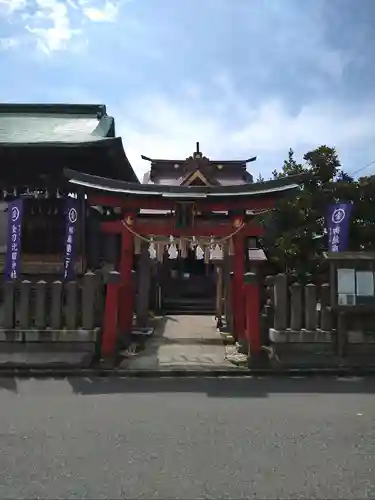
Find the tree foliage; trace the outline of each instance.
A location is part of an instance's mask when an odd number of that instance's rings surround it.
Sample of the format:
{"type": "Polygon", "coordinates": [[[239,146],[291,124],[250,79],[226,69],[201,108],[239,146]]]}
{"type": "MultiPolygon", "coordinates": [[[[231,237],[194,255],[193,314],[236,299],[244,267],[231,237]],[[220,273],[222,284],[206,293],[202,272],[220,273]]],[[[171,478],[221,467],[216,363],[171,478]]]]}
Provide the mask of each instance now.
{"type": "Polygon", "coordinates": [[[327,247],[327,237],[325,233],[325,215],[329,204],[337,202],[353,202],[353,209],[349,237],[349,246],[351,250],[375,250],[375,176],[368,176],[355,179],[343,171],[336,149],[323,145],[316,149],[308,152],[303,157],[303,163],[299,163],[295,158],[293,150],[289,150],[288,156],[281,170],[272,173],[274,179],[297,174],[309,174],[297,196],[293,194],[290,198],[281,200],[272,214],[263,220],[265,230],[264,245],[271,259],[280,271],[293,270],[300,275],[316,271],[317,267],[325,265],[321,255],[327,247]]]}

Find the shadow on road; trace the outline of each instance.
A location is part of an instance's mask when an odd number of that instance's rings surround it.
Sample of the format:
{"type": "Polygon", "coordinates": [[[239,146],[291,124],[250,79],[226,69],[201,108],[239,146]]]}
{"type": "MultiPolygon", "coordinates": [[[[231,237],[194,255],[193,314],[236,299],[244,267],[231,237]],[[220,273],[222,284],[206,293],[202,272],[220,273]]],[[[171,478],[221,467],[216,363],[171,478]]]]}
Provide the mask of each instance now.
{"type": "Polygon", "coordinates": [[[264,398],[274,394],[351,394],[355,393],[368,394],[375,394],[375,378],[327,378],[322,377],[306,378],[271,378],[201,378],[191,379],[183,378],[157,379],[153,378],[147,379],[136,379],[114,378],[100,379],[96,378],[88,379],[72,378],[68,380],[75,393],[81,395],[134,393],[143,394],[168,393],[205,393],[208,397],[219,398],[264,398]]]}
{"type": "Polygon", "coordinates": [[[0,390],[3,389],[7,390],[11,392],[17,393],[18,392],[17,385],[17,380],[14,378],[0,378],[0,390]]]}

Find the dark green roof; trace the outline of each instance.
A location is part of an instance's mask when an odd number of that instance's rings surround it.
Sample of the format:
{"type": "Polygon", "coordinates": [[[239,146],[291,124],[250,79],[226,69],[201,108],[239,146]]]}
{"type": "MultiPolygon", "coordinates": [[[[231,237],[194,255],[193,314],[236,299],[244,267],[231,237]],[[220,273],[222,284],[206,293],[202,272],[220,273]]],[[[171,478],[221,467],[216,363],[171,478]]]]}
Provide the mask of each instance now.
{"type": "Polygon", "coordinates": [[[60,171],[66,166],[86,172],[100,174],[104,173],[113,178],[125,180],[137,183],[138,179],[125,153],[121,138],[115,136],[115,122],[113,117],[107,115],[106,105],[84,104],[7,104],[0,104],[0,153],[2,160],[2,180],[15,181],[13,177],[28,179],[23,166],[33,164],[33,169],[27,174],[35,177],[39,173],[60,171]]]}
{"type": "Polygon", "coordinates": [[[98,192],[103,192],[126,196],[134,194],[139,197],[159,197],[179,200],[204,199],[232,199],[240,197],[260,197],[271,196],[280,197],[290,192],[296,191],[300,188],[300,184],[305,181],[307,176],[303,174],[290,176],[283,178],[262,182],[253,183],[249,183],[241,185],[221,186],[185,186],[167,185],[137,184],[114,179],[106,178],[68,169],[64,169],[65,175],[70,183],[91,190],[98,192]]]}
{"type": "Polygon", "coordinates": [[[4,146],[65,144],[69,145],[98,141],[104,138],[114,137],[114,119],[106,114],[106,107],[102,105],[40,104],[0,104],[0,145],[4,146]]]}

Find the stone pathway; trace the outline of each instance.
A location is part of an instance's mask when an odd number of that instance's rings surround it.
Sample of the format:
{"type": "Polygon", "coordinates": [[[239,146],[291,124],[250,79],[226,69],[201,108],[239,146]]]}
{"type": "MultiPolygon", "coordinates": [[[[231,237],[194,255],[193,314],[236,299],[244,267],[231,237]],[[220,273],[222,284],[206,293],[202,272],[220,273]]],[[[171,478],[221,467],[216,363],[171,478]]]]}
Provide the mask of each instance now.
{"type": "Polygon", "coordinates": [[[156,329],[153,337],[147,341],[145,349],[137,355],[123,360],[120,367],[132,370],[205,370],[209,371],[218,369],[237,370],[239,369],[226,359],[226,352],[220,335],[217,331],[215,323],[211,316],[184,316],[176,315],[156,318],[156,329]]]}

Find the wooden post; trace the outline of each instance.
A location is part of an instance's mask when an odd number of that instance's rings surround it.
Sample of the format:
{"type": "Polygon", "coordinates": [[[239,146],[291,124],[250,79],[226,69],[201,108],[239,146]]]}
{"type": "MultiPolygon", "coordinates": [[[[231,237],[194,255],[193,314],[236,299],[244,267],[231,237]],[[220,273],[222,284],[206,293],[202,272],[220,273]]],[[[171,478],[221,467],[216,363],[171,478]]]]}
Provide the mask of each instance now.
{"type": "Polygon", "coordinates": [[[305,286],[305,326],[306,330],[311,331],[315,331],[317,326],[317,316],[316,307],[317,303],[316,296],[316,285],[311,283],[305,286]]]}
{"type": "Polygon", "coordinates": [[[246,325],[246,336],[249,348],[249,357],[259,357],[261,346],[260,312],[260,292],[257,279],[257,274],[250,272],[244,275],[244,285],[243,285],[245,297],[246,325]]]}
{"type": "Polygon", "coordinates": [[[345,314],[342,310],[338,313],[337,324],[337,354],[342,362],[345,354],[345,349],[347,341],[347,337],[346,318],[345,314]]]}
{"type": "Polygon", "coordinates": [[[4,329],[13,329],[15,325],[15,302],[16,282],[12,280],[13,281],[6,281],[4,284],[4,296],[3,311],[4,309],[3,318],[3,325],[4,329]]]}
{"type": "Polygon", "coordinates": [[[47,324],[46,296],[47,290],[47,284],[45,280],[41,280],[36,283],[35,294],[35,327],[41,330],[46,328],[47,324]]]}
{"type": "Polygon", "coordinates": [[[320,326],[321,330],[326,331],[332,331],[332,317],[331,306],[330,302],[331,298],[330,286],[327,282],[321,285],[321,305],[320,326]]]}
{"type": "Polygon", "coordinates": [[[130,279],[124,284],[122,282],[122,277],[121,280],[119,292],[119,325],[121,333],[125,335],[130,335],[132,330],[135,300],[136,284],[136,274],[134,270],[132,270],[130,275],[130,279]]]}
{"type": "Polygon", "coordinates": [[[229,274],[228,286],[229,292],[228,301],[229,299],[229,313],[228,315],[229,319],[228,324],[233,337],[237,339],[234,324],[234,302],[235,300],[233,287],[234,289],[234,274],[232,270],[229,274]]]}
{"type": "MultiPolygon", "coordinates": [[[[82,318],[83,314],[83,306],[82,295],[79,294],[78,285],[77,281],[71,281],[65,284],[65,294],[66,298],[65,305],[65,317],[64,326],[69,330],[75,330],[78,325],[78,318],[80,312],[82,318]]],[[[60,299],[61,301],[61,294],[60,299]]]]}
{"type": "MultiPolygon", "coordinates": [[[[50,328],[57,330],[61,328],[62,318],[62,311],[63,303],[62,299],[63,283],[58,280],[52,283],[51,296],[51,305],[50,328]]],[[[72,281],[66,284],[68,286],[72,281]]]]}
{"type": "Polygon", "coordinates": [[[217,327],[220,328],[222,327],[223,305],[223,268],[221,264],[215,265],[217,273],[216,278],[217,278],[216,283],[216,309],[217,323],[217,327]]]}
{"type": "Polygon", "coordinates": [[[223,296],[224,298],[223,305],[226,324],[230,329],[231,319],[230,317],[231,313],[231,304],[230,281],[230,257],[228,254],[227,249],[225,249],[222,269],[223,275],[223,296]]]}
{"type": "Polygon", "coordinates": [[[104,324],[101,347],[101,353],[102,357],[112,357],[115,353],[118,330],[119,302],[120,275],[117,271],[113,271],[108,274],[108,279],[106,291],[106,295],[104,319],[104,324]]]}
{"type": "MultiPolygon", "coordinates": [[[[119,295],[120,295],[120,303],[121,305],[119,313],[119,324],[121,331],[130,333],[133,314],[133,298],[130,299],[131,294],[134,293],[134,289],[132,281],[133,253],[133,242],[134,238],[132,233],[123,225],[121,235],[121,246],[120,269],[120,281],[121,287],[119,295]]],[[[133,219],[132,215],[128,214],[124,218],[126,224],[130,227],[133,223],[133,219]]]]}
{"type": "Polygon", "coordinates": [[[301,284],[294,282],[290,287],[290,293],[291,297],[290,304],[291,309],[290,314],[290,326],[291,330],[296,331],[300,331],[302,327],[303,321],[303,288],[301,284]]]}
{"type": "Polygon", "coordinates": [[[274,329],[279,331],[283,331],[287,329],[288,311],[288,291],[287,276],[284,274],[279,274],[275,277],[274,284],[274,329]]]}
{"type": "Polygon", "coordinates": [[[244,249],[244,239],[240,233],[237,233],[233,238],[234,249],[233,264],[233,270],[234,274],[233,279],[233,288],[232,286],[233,297],[232,301],[233,307],[233,318],[235,335],[238,340],[245,338],[245,303],[243,287],[243,278],[245,270],[244,249]]]}
{"type": "Polygon", "coordinates": [[[95,306],[97,291],[97,281],[98,277],[92,272],[88,272],[83,276],[82,295],[82,305],[81,303],[82,311],[82,328],[86,330],[90,330],[94,329],[95,325],[95,306]]]}
{"type": "Polygon", "coordinates": [[[19,325],[21,329],[27,329],[31,327],[30,309],[31,303],[31,281],[27,280],[23,280],[20,285],[20,316],[19,325]]]}
{"type": "Polygon", "coordinates": [[[150,299],[151,275],[152,270],[151,267],[151,262],[148,243],[143,242],[139,261],[137,276],[138,294],[136,308],[136,322],[138,327],[145,327],[147,324],[150,299]]]}

